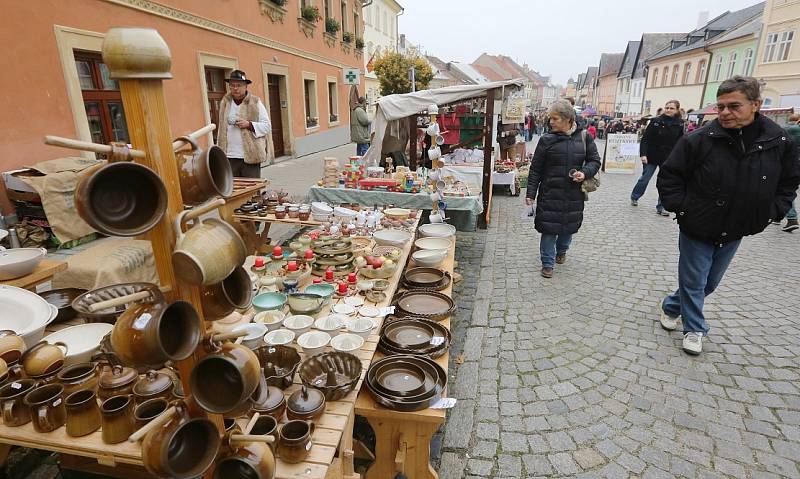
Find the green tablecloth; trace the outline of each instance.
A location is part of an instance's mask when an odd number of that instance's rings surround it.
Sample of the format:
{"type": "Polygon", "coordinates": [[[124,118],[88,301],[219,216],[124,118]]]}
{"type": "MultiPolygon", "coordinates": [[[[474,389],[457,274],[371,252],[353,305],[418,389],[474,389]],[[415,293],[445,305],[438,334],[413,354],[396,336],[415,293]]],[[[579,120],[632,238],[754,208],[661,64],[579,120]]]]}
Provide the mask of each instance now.
{"type": "MultiPolygon", "coordinates": [[[[309,191],[309,201],[322,201],[335,204],[346,203],[357,203],[365,206],[394,204],[395,206],[412,209],[431,210],[431,200],[429,194],[425,193],[412,194],[382,191],[370,191],[364,190],[312,187],[309,191]]],[[[478,216],[484,211],[480,196],[470,196],[468,197],[446,197],[448,223],[452,224],[460,231],[475,231],[478,216]]]]}

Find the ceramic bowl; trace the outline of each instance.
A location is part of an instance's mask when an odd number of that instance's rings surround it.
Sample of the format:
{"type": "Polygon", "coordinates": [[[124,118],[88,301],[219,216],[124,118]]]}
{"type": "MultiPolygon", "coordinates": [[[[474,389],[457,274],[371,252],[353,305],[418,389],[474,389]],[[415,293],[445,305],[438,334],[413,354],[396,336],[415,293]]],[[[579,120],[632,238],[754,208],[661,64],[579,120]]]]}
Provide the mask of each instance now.
{"type": "Polygon", "coordinates": [[[297,342],[306,354],[309,357],[323,352],[325,348],[331,341],[331,336],[327,333],[323,331],[308,331],[298,337],[297,342]]]}
{"type": "Polygon", "coordinates": [[[388,218],[392,220],[405,220],[409,218],[411,211],[405,208],[389,208],[384,210],[384,215],[388,218]]]}
{"type": "Polygon", "coordinates": [[[267,326],[268,331],[273,331],[280,328],[286,316],[282,311],[276,310],[270,310],[268,311],[263,311],[256,314],[254,318],[254,323],[261,323],[267,326]]]}
{"type": "Polygon", "coordinates": [[[287,345],[291,343],[295,338],[295,334],[293,331],[286,329],[277,329],[266,334],[264,338],[266,344],[275,346],[280,345],[287,345]]]}
{"type": "Polygon", "coordinates": [[[283,327],[295,333],[295,337],[309,331],[314,321],[313,317],[305,315],[291,315],[284,319],[283,323],[283,327]]]}
{"type": "Polygon", "coordinates": [[[327,203],[321,202],[311,202],[311,212],[315,214],[325,215],[329,215],[333,213],[334,209],[330,207],[327,203]]]}
{"type": "Polygon", "coordinates": [[[248,332],[247,336],[242,337],[242,344],[250,349],[256,349],[264,344],[264,337],[268,330],[267,324],[259,323],[247,323],[235,327],[232,331],[236,332],[244,330],[248,332]]]}
{"type": "Polygon", "coordinates": [[[452,225],[444,223],[432,223],[430,224],[421,225],[418,229],[420,233],[423,237],[428,237],[451,238],[456,234],[456,228],[452,225]]]}
{"type": "Polygon", "coordinates": [[[68,349],[65,357],[64,366],[75,364],[91,362],[92,356],[99,351],[101,342],[104,336],[113,330],[113,325],[102,323],[88,323],[62,329],[45,337],[44,341],[53,344],[57,342],[62,342],[66,344],[68,349]]]}
{"type": "Polygon", "coordinates": [[[355,334],[366,340],[371,334],[376,325],[375,321],[371,319],[367,318],[358,318],[352,320],[346,325],[348,332],[355,334]]]}
{"type": "Polygon", "coordinates": [[[365,292],[370,290],[373,289],[374,283],[373,281],[369,280],[359,280],[356,285],[356,288],[361,292],[365,292]]]}
{"type": "Polygon", "coordinates": [[[378,279],[373,281],[373,288],[371,288],[375,291],[383,291],[389,288],[391,283],[387,280],[383,279],[378,279]]]}
{"type": "Polygon", "coordinates": [[[373,238],[378,245],[383,245],[401,247],[410,241],[412,237],[411,233],[402,230],[394,229],[385,229],[374,232],[373,238]]]}
{"type": "Polygon", "coordinates": [[[420,266],[435,268],[442,264],[447,257],[448,251],[443,249],[439,250],[431,249],[432,250],[425,249],[421,249],[412,253],[412,258],[415,263],[420,266]]]}
{"type": "Polygon", "coordinates": [[[346,352],[352,352],[358,350],[363,346],[365,339],[356,334],[350,333],[343,333],[331,339],[330,344],[335,351],[346,352]]]}
{"type": "Polygon", "coordinates": [[[366,305],[359,308],[359,315],[364,317],[375,318],[380,316],[380,311],[377,307],[366,305]]]}
{"type": "Polygon", "coordinates": [[[288,304],[290,309],[293,314],[306,315],[318,313],[325,301],[324,297],[318,294],[298,293],[293,293],[288,296],[288,304]]]}
{"type": "Polygon", "coordinates": [[[317,330],[326,332],[332,337],[337,337],[347,318],[334,314],[317,319],[314,324],[314,326],[317,330]]]}
{"type": "Polygon", "coordinates": [[[340,207],[337,207],[333,208],[333,214],[338,217],[347,218],[351,218],[356,216],[357,212],[351,209],[340,207]]]}
{"type": "Polygon", "coordinates": [[[341,303],[333,306],[331,310],[335,313],[347,316],[351,316],[356,314],[357,310],[354,306],[347,304],[341,303]]]}
{"type": "Polygon", "coordinates": [[[304,289],[304,293],[317,295],[322,296],[325,300],[324,304],[330,303],[330,300],[335,291],[335,287],[331,284],[327,283],[321,283],[319,284],[312,284],[308,286],[304,289]]]}
{"type": "Polygon", "coordinates": [[[452,245],[452,241],[446,238],[430,237],[428,238],[423,238],[417,239],[414,243],[417,249],[424,250],[444,250],[449,251],[452,245]]]}
{"type": "Polygon", "coordinates": [[[47,250],[43,248],[14,248],[6,250],[0,250],[0,280],[8,280],[24,276],[33,272],[47,253],[47,250]]]}
{"type": "Polygon", "coordinates": [[[358,308],[364,305],[364,298],[363,298],[359,296],[349,296],[344,299],[344,303],[351,306],[358,308]]]}
{"type": "Polygon", "coordinates": [[[275,310],[281,309],[286,303],[288,298],[285,294],[277,292],[269,292],[256,295],[253,299],[253,306],[257,312],[275,310]]]}

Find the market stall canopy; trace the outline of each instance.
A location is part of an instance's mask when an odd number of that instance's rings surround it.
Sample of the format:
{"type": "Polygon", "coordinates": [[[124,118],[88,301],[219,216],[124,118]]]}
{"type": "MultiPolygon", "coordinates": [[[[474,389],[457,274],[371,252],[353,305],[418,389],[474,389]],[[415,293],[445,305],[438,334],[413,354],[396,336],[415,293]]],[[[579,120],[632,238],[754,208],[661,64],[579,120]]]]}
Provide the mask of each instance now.
{"type": "Polygon", "coordinates": [[[444,105],[463,100],[485,96],[488,91],[509,86],[523,87],[523,79],[510,80],[494,82],[477,85],[460,85],[403,94],[395,94],[382,97],[378,102],[378,106],[374,120],[374,128],[375,136],[371,142],[371,146],[365,155],[367,161],[380,162],[381,148],[387,127],[390,121],[397,120],[425,111],[431,104],[444,105]]]}

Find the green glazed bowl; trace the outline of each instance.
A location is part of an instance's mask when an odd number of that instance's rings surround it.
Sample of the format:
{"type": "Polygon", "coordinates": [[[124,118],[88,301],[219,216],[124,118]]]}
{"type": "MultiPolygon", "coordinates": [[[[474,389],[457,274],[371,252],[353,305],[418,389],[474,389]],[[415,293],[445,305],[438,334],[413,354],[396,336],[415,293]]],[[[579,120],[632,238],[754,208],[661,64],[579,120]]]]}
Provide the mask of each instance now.
{"type": "Polygon", "coordinates": [[[319,284],[314,284],[307,286],[304,290],[305,293],[313,294],[321,296],[325,298],[325,304],[330,303],[330,300],[335,291],[335,287],[333,285],[326,283],[321,283],[319,284]]]}
{"type": "Polygon", "coordinates": [[[282,309],[287,301],[287,297],[285,294],[277,292],[268,292],[266,293],[262,293],[255,296],[252,301],[254,307],[257,312],[282,309]]]}

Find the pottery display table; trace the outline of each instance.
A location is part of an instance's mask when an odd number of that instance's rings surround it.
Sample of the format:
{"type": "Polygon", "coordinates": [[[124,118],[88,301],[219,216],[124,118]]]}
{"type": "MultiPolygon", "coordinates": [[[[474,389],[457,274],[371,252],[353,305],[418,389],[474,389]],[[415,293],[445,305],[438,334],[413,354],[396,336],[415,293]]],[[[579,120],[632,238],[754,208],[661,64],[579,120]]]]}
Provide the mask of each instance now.
{"type": "MultiPolygon", "coordinates": [[[[458,180],[468,184],[473,184],[480,185],[482,181],[483,169],[482,165],[465,165],[457,164],[455,165],[447,165],[441,169],[444,176],[451,176],[458,180]]],[[[508,185],[513,196],[519,193],[517,185],[517,170],[503,173],[496,171],[492,172],[492,185],[508,185]]]]}
{"type": "MultiPolygon", "coordinates": [[[[314,186],[309,189],[309,201],[322,201],[335,204],[348,203],[355,203],[366,206],[378,205],[383,206],[391,204],[397,207],[422,210],[431,210],[431,200],[428,193],[403,193],[383,191],[374,191],[351,189],[343,189],[319,187],[314,186]]],[[[445,198],[447,205],[447,216],[452,219],[448,221],[461,231],[475,231],[478,217],[484,211],[481,196],[466,196],[462,197],[449,196],[445,198]]]]}
{"type": "Polygon", "coordinates": [[[5,281],[0,281],[1,284],[27,289],[36,293],[36,287],[41,284],[51,280],[56,273],[63,271],[67,269],[67,263],[63,261],[58,261],[47,259],[43,259],[33,272],[23,277],[5,281]]]}

